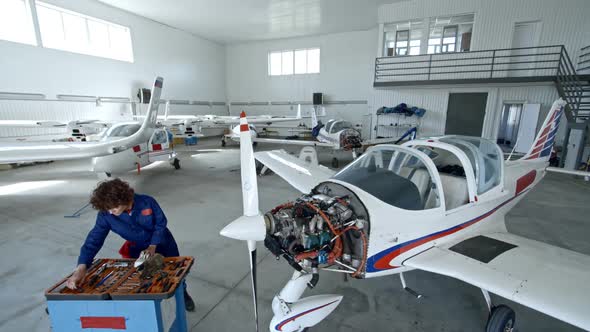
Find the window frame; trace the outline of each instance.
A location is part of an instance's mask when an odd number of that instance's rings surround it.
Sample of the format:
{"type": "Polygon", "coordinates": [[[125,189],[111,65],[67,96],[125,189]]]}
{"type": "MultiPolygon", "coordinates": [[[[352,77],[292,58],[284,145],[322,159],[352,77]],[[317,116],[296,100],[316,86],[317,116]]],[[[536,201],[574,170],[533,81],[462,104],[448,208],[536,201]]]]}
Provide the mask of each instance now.
{"type": "Polygon", "coordinates": [[[292,76],[321,74],[321,47],[312,47],[310,48],[298,48],[281,50],[267,51],[267,61],[268,67],[267,74],[269,77],[292,76]],[[309,51],[317,50],[319,54],[318,62],[318,72],[309,72],[309,51]],[[305,73],[297,73],[295,64],[296,62],[296,52],[305,51],[305,73]],[[291,59],[292,57],[291,66],[292,72],[289,74],[283,74],[283,53],[291,53],[291,59]],[[273,72],[272,62],[271,59],[273,54],[281,54],[281,67],[280,74],[272,74],[273,72]]]}
{"type": "Polygon", "coordinates": [[[27,40],[22,40],[8,39],[0,38],[0,41],[10,42],[15,43],[32,46],[40,46],[39,39],[38,41],[36,29],[37,25],[36,21],[35,16],[32,9],[30,0],[18,0],[24,5],[25,15],[26,15],[27,23],[29,26],[30,31],[28,33],[31,35],[27,36],[31,39],[27,40]]]}
{"type": "Polygon", "coordinates": [[[135,63],[135,56],[133,48],[133,41],[132,30],[130,27],[88,15],[42,1],[35,0],[36,22],[39,31],[41,44],[43,48],[51,49],[90,56],[131,63],[135,63]],[[44,37],[43,27],[39,15],[39,7],[57,12],[59,14],[62,26],[61,31],[63,35],[63,44],[57,44],[49,46],[44,37]],[[66,29],[64,14],[73,16],[84,21],[84,27],[85,45],[69,44],[67,39],[68,33],[66,29]],[[109,47],[107,48],[95,49],[95,45],[92,44],[93,37],[90,30],[90,22],[102,24],[106,29],[109,47]],[[128,54],[118,54],[114,53],[113,40],[114,35],[111,31],[115,29],[119,29],[124,31],[126,40],[128,35],[128,54]]]}

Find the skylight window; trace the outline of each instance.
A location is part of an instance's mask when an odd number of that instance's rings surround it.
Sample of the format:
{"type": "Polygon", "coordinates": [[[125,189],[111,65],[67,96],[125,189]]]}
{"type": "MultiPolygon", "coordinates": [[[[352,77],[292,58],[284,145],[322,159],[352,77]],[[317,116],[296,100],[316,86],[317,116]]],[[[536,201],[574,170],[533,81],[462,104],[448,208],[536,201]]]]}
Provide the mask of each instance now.
{"type": "Polygon", "coordinates": [[[123,61],[134,62],[130,28],[81,14],[48,4],[43,2],[37,1],[36,6],[43,46],[49,48],[102,57],[123,61]]]}
{"type": "Polygon", "coordinates": [[[4,40],[32,45],[37,45],[34,29],[33,21],[31,15],[30,9],[26,0],[0,0],[0,40],[4,40]]]}

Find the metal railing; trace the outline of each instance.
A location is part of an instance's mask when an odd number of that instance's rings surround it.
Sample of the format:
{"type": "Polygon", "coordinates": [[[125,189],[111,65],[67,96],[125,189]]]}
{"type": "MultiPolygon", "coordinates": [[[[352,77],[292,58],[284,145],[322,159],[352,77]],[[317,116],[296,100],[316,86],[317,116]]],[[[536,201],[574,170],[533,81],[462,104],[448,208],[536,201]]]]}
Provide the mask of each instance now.
{"type": "Polygon", "coordinates": [[[396,85],[386,83],[407,82],[413,81],[428,84],[440,84],[440,81],[465,80],[490,80],[521,81],[525,78],[530,78],[531,81],[539,81],[556,75],[564,48],[562,45],[489,50],[449,53],[442,53],[423,55],[387,57],[377,58],[375,64],[375,86],[384,85],[396,85]]]}
{"type": "Polygon", "coordinates": [[[583,71],[587,71],[590,72],[590,45],[581,48],[581,52],[578,58],[577,71],[579,72],[583,71]]]}
{"type": "MultiPolygon", "coordinates": [[[[399,86],[408,84],[417,85],[481,83],[538,82],[555,82],[560,96],[568,103],[569,112],[566,112],[569,121],[574,121],[580,116],[587,118],[588,114],[583,106],[590,103],[583,100],[585,91],[589,87],[581,81],[565,47],[561,45],[488,50],[408,56],[382,57],[376,59],[375,66],[374,86],[399,86]]],[[[590,54],[590,46],[583,49],[590,54]]],[[[590,65],[590,58],[587,63],[590,65]]]]}

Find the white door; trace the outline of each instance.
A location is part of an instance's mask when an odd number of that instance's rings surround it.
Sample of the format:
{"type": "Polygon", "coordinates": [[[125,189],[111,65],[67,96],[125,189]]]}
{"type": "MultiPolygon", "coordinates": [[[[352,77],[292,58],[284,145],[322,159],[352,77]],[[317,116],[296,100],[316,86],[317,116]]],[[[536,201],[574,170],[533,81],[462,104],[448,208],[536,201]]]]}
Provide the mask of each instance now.
{"type": "Polygon", "coordinates": [[[537,130],[537,126],[539,115],[540,108],[541,104],[524,104],[522,109],[520,121],[518,131],[518,136],[515,148],[515,152],[520,153],[527,153],[530,149],[534,141],[537,130]]]}
{"type": "MultiPolygon", "coordinates": [[[[515,24],[511,48],[521,48],[538,46],[540,27],[540,22],[519,22],[515,24]]],[[[513,50],[510,55],[518,55],[509,59],[511,63],[509,66],[510,71],[508,76],[529,76],[533,74],[531,70],[526,70],[526,69],[535,67],[535,63],[523,63],[521,62],[534,61],[535,56],[526,56],[529,54],[535,54],[535,49],[526,49],[522,50],[513,50]]]]}

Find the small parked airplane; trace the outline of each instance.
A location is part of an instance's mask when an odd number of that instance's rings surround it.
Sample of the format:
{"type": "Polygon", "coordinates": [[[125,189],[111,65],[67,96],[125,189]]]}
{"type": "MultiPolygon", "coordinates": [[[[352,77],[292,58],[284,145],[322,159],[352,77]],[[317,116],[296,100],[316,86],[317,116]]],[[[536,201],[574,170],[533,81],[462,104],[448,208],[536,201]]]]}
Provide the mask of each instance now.
{"type": "Polygon", "coordinates": [[[159,101],[163,84],[163,78],[157,77],[154,82],[152,97],[143,123],[129,122],[119,123],[111,126],[102,136],[98,142],[24,142],[5,144],[0,145],[0,163],[12,163],[89,158],[93,158],[93,172],[103,173],[109,176],[113,173],[118,173],[141,168],[155,161],[164,160],[168,161],[177,169],[181,167],[175,153],[170,147],[169,139],[166,130],[157,127],[156,123],[159,101]]]}
{"type": "Polygon", "coordinates": [[[86,141],[87,136],[103,133],[111,124],[98,120],[78,120],[70,121],[66,123],[58,121],[48,120],[35,121],[31,120],[0,120],[0,127],[23,128],[61,128],[65,129],[65,134],[60,134],[42,135],[42,138],[34,136],[20,137],[15,138],[16,141],[47,141],[47,136],[51,136],[53,141],[86,141]]]}
{"type": "Polygon", "coordinates": [[[264,241],[265,247],[278,257],[282,256],[295,270],[292,277],[272,301],[273,316],[269,327],[270,331],[302,331],[317,324],[333,311],[344,298],[339,295],[320,295],[300,298],[307,287],[313,288],[318,282],[321,270],[344,273],[358,279],[371,278],[399,274],[402,286],[416,296],[421,296],[406,286],[404,272],[417,269],[453,277],[481,288],[490,313],[486,326],[486,332],[509,332],[514,330],[515,312],[506,305],[493,305],[489,291],[584,329],[590,330],[590,284],[590,256],[563,249],[508,233],[505,224],[505,216],[544,176],[565,102],[559,100],[554,103],[529,152],[517,161],[504,161],[502,151],[495,143],[479,137],[447,136],[409,141],[401,145],[380,145],[369,148],[365,153],[338,173],[322,166],[312,166],[282,151],[252,152],[246,117],[242,117],[241,172],[244,215],[229,224],[219,233],[224,236],[248,242],[250,257],[255,315],[257,329],[256,241],[264,241]],[[259,210],[254,157],[260,161],[304,194],[297,200],[280,205],[263,215],[259,210]]]}
{"type": "MultiPolygon", "coordinates": [[[[353,158],[356,158],[359,152],[362,152],[361,148],[372,145],[387,143],[397,143],[409,136],[410,140],[416,137],[416,128],[412,128],[408,133],[401,138],[385,138],[373,140],[362,140],[360,131],[353,126],[350,122],[340,119],[331,119],[324,125],[319,122],[317,118],[316,108],[314,107],[311,112],[311,124],[313,140],[294,140],[280,139],[260,138],[254,137],[253,142],[271,143],[285,145],[295,145],[314,148],[318,147],[331,149],[333,152],[342,150],[345,151],[351,151],[353,158]]],[[[311,153],[317,157],[317,151],[312,151],[308,148],[301,151],[300,158],[305,159],[311,153]]],[[[333,153],[331,164],[333,168],[339,168],[339,160],[333,153]]]]}

